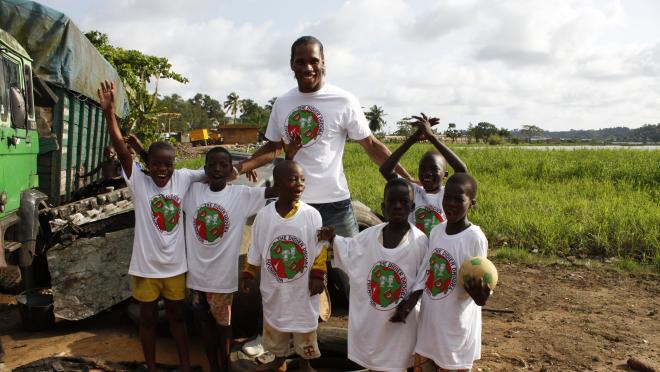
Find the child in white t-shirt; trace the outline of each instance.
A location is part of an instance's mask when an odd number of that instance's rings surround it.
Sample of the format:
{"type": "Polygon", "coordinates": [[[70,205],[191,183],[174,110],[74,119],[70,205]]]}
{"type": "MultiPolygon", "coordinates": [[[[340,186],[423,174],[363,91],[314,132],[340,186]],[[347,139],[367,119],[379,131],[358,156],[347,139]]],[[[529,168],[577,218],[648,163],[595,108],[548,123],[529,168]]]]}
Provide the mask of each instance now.
{"type": "Polygon", "coordinates": [[[148,371],[156,371],[156,360],[155,349],[158,301],[161,296],[164,298],[171,332],[177,346],[181,370],[190,371],[189,354],[184,315],[185,281],[185,274],[187,270],[184,232],[180,222],[182,201],[191,183],[203,179],[204,171],[174,170],[175,154],[174,148],[167,142],[155,142],[149,148],[147,166],[149,174],[144,174],[134,161],[121,134],[114,113],[114,82],[104,81],[98,91],[100,105],[108,124],[108,132],[121,163],[123,176],[132,194],[135,212],[135,228],[133,249],[129,269],[132,281],[132,295],[140,303],[140,337],[148,371]]]}
{"type": "Polygon", "coordinates": [[[184,211],[186,215],[186,242],[188,267],[187,286],[191,291],[191,301],[193,309],[198,313],[209,365],[212,371],[228,370],[231,334],[230,324],[233,295],[238,289],[238,264],[243,232],[247,219],[265,206],[267,198],[276,197],[272,187],[250,187],[242,185],[227,185],[228,179],[232,177],[232,155],[223,147],[215,147],[206,152],[204,169],[209,183],[193,183],[184,200],[184,211]],[[222,351],[218,359],[218,345],[222,351]]]}
{"type": "Polygon", "coordinates": [[[416,121],[410,123],[418,129],[396,150],[392,154],[380,168],[381,174],[388,180],[398,177],[394,170],[401,158],[415,142],[426,139],[432,143],[438,151],[430,151],[425,153],[419,161],[419,171],[418,175],[421,186],[413,184],[415,191],[415,208],[409,216],[409,221],[421,230],[428,236],[433,227],[445,220],[445,216],[442,208],[443,192],[442,181],[448,174],[446,168],[448,163],[456,173],[467,173],[467,168],[458,156],[436,138],[431,128],[440,121],[436,118],[428,118],[422,113],[420,117],[413,116],[416,121]]]}
{"type": "Polygon", "coordinates": [[[432,363],[440,370],[471,370],[474,361],[480,359],[481,343],[481,307],[485,304],[492,290],[481,280],[466,280],[463,288],[458,286],[458,273],[463,262],[474,256],[487,256],[487,239],[479,227],[471,224],[467,219],[468,210],[475,204],[476,186],[475,180],[465,173],[456,173],[449,178],[446,184],[443,202],[443,208],[447,217],[446,223],[440,224],[433,229],[429,238],[429,247],[425,260],[425,274],[420,277],[414,287],[415,292],[401,305],[405,312],[416,304],[421,295],[422,299],[415,352],[420,357],[416,358],[416,366],[422,366],[426,363],[432,363]]]}
{"type": "Polygon", "coordinates": [[[395,178],[387,182],[384,193],[383,210],[389,222],[370,227],[352,238],[335,237],[333,229],[324,227],[319,234],[319,240],[334,241],[328,255],[333,256],[333,265],[345,271],[349,275],[351,289],[349,303],[348,358],[360,365],[373,371],[402,371],[411,366],[417,331],[417,316],[407,316],[410,311],[405,312],[397,307],[412,291],[414,283],[424,274],[423,268],[424,260],[428,247],[428,240],[424,233],[412,225],[407,219],[413,207],[413,190],[408,182],[400,178],[395,178]]]}
{"type": "Polygon", "coordinates": [[[279,370],[286,370],[285,359],[289,349],[289,340],[292,336],[295,350],[302,358],[302,370],[312,370],[308,360],[320,357],[316,335],[319,313],[319,294],[324,290],[324,283],[326,254],[323,245],[317,242],[317,232],[322,226],[321,217],[318,211],[300,200],[305,184],[304,174],[300,166],[292,160],[284,160],[277,165],[273,171],[274,187],[279,194],[278,200],[262,209],[257,214],[252,230],[252,240],[249,250],[241,284],[241,291],[249,292],[250,282],[260,273],[260,288],[263,305],[263,347],[275,355],[275,360],[257,367],[256,371],[279,370]]]}

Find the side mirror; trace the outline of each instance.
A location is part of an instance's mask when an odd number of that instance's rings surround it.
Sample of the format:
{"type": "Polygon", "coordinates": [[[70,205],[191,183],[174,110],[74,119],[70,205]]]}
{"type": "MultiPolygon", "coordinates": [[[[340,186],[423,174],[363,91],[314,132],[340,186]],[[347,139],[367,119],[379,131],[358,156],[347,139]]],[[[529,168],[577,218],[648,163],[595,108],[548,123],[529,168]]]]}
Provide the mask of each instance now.
{"type": "Polygon", "coordinates": [[[13,126],[17,128],[26,128],[27,110],[24,97],[22,93],[19,89],[15,87],[11,87],[10,90],[11,114],[11,118],[13,126]]]}

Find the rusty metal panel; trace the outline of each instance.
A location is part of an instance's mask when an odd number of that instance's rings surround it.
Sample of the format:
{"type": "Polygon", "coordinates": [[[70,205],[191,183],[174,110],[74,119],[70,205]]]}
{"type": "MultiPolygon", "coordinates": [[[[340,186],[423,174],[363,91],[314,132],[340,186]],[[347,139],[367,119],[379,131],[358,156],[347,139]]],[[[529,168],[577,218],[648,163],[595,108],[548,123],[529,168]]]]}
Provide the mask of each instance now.
{"type": "Polygon", "coordinates": [[[130,297],[131,293],[128,272],[134,232],[132,228],[109,233],[98,237],[78,239],[66,247],[58,245],[51,249],[47,253],[53,293],[55,316],[69,320],[78,320],[86,318],[110,307],[130,297]]]}

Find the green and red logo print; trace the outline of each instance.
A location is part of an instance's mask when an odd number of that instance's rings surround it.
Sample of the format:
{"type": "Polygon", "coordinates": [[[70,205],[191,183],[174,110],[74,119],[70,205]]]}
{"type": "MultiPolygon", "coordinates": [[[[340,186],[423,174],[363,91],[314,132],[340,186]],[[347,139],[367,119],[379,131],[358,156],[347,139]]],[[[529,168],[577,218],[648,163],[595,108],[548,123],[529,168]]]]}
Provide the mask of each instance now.
{"type": "Polygon", "coordinates": [[[371,269],[367,284],[367,289],[371,304],[378,310],[386,311],[395,308],[398,303],[406,296],[407,290],[407,280],[405,275],[401,269],[395,264],[389,261],[378,261],[371,269]]]}
{"type": "Polygon", "coordinates": [[[438,208],[431,205],[427,205],[422,207],[417,208],[414,212],[415,224],[416,227],[421,230],[428,236],[433,228],[435,226],[443,222],[445,218],[442,210],[438,208]]]}
{"type": "Polygon", "coordinates": [[[319,110],[312,106],[307,105],[303,105],[294,109],[288,116],[287,129],[288,138],[290,139],[294,132],[301,137],[301,142],[304,147],[310,146],[316,142],[321,136],[324,130],[324,122],[323,117],[319,110]]]}
{"type": "Polygon", "coordinates": [[[180,217],[181,202],[179,197],[176,195],[168,195],[158,194],[153,197],[150,203],[152,215],[152,220],[157,229],[162,232],[169,233],[173,231],[178,224],[180,217]]]}
{"type": "Polygon", "coordinates": [[[295,280],[302,276],[305,270],[308,266],[308,253],[305,245],[298,237],[291,235],[280,235],[273,240],[270,246],[269,251],[270,257],[266,263],[268,271],[274,276],[277,281],[283,283],[295,280]]]}
{"type": "Polygon", "coordinates": [[[429,260],[429,267],[427,271],[427,276],[425,286],[425,291],[429,294],[432,299],[437,300],[441,299],[449,295],[456,286],[457,276],[457,267],[455,259],[446,251],[440,248],[434,249],[429,260]]]}
{"type": "Polygon", "coordinates": [[[230,225],[228,215],[225,209],[221,205],[213,203],[203,203],[197,210],[194,220],[194,227],[198,240],[204,244],[211,244],[222,238],[228,230],[230,225]]]}

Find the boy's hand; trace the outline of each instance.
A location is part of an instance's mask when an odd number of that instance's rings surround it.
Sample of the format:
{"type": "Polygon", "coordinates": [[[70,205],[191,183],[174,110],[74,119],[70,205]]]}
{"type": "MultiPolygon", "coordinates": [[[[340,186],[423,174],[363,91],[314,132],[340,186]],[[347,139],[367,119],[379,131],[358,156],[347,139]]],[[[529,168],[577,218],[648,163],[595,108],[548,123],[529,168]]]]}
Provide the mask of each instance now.
{"type": "Polygon", "coordinates": [[[467,278],[464,284],[464,288],[478,306],[484,306],[486,303],[492,291],[488,286],[481,278],[475,279],[471,278],[467,278]]]}
{"type": "Polygon", "coordinates": [[[125,137],[125,142],[130,146],[137,152],[144,150],[144,147],[140,140],[133,134],[129,135],[125,137]]]}
{"type": "Polygon", "coordinates": [[[310,296],[312,296],[323,293],[324,288],[324,280],[320,278],[311,276],[309,282],[309,286],[310,296]]]}
{"type": "Polygon", "coordinates": [[[403,301],[399,303],[394,314],[390,319],[389,321],[391,322],[398,323],[398,322],[405,323],[405,320],[411,311],[412,307],[409,301],[405,300],[403,300],[403,301]]]}
{"type": "Polygon", "coordinates": [[[115,86],[113,81],[106,80],[101,83],[100,87],[97,91],[100,106],[102,111],[107,114],[114,114],[114,109],[115,101],[114,103],[115,86]]]}
{"type": "Polygon", "coordinates": [[[285,159],[289,160],[293,160],[293,159],[302,146],[302,141],[301,137],[298,133],[294,132],[290,135],[290,139],[289,143],[283,143],[283,149],[285,153],[285,159]]]}
{"type": "Polygon", "coordinates": [[[327,226],[319,229],[317,233],[317,240],[320,241],[327,241],[331,243],[329,244],[332,244],[335,236],[335,227],[333,226],[327,226]]]}
{"type": "Polygon", "coordinates": [[[412,125],[418,128],[418,130],[424,137],[429,138],[435,134],[433,132],[431,128],[439,123],[439,119],[434,117],[427,117],[424,113],[420,113],[421,116],[413,116],[411,117],[417,121],[411,122],[411,126],[412,125]]]}

